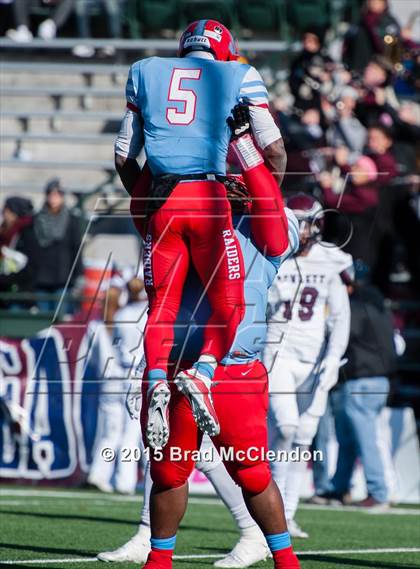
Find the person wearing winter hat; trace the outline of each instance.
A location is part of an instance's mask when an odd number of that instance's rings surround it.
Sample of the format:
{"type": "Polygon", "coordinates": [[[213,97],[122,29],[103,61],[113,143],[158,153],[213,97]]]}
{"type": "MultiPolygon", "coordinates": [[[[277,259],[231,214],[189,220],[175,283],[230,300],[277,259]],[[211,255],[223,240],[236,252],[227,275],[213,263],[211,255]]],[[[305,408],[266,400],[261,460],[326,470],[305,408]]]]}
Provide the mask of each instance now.
{"type": "Polygon", "coordinates": [[[16,243],[18,234],[26,226],[32,223],[33,206],[31,200],[17,196],[11,196],[5,200],[3,207],[3,218],[0,227],[0,246],[13,246],[12,242],[16,243]]]}
{"type": "MultiPolygon", "coordinates": [[[[45,203],[34,219],[34,230],[40,253],[40,261],[37,279],[37,288],[40,293],[59,294],[64,290],[68,282],[71,286],[74,281],[82,272],[82,265],[79,253],[81,241],[81,228],[80,219],[65,204],[65,193],[58,178],[53,178],[45,185],[45,203]]],[[[57,303],[48,301],[41,301],[38,306],[44,310],[54,310],[57,303]]]]}
{"type": "MultiPolygon", "coordinates": [[[[2,220],[0,224],[0,291],[29,291],[33,289],[37,270],[37,250],[33,227],[33,206],[30,200],[17,196],[11,196],[5,200],[2,212],[2,220]]],[[[14,307],[20,307],[16,303],[14,307]]]]}

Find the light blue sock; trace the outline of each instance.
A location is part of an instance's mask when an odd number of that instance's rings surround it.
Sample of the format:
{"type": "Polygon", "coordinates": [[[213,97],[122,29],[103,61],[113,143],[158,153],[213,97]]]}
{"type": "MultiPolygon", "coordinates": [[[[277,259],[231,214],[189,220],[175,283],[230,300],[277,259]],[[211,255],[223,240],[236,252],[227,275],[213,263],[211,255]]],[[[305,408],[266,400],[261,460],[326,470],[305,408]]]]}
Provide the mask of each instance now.
{"type": "Polygon", "coordinates": [[[193,366],[199,373],[209,378],[209,379],[213,379],[215,371],[213,366],[209,363],[197,361],[193,366]]]}
{"type": "Polygon", "coordinates": [[[153,387],[160,381],[163,381],[161,380],[167,381],[167,375],[165,371],[161,369],[151,369],[148,373],[147,380],[148,378],[148,392],[150,392],[153,387]]]}
{"type": "Polygon", "coordinates": [[[289,548],[291,545],[291,541],[290,536],[288,531],[279,534],[275,534],[265,535],[266,540],[269,548],[272,553],[285,549],[289,548]]]}
{"type": "Polygon", "coordinates": [[[150,541],[152,549],[156,549],[168,551],[173,551],[175,548],[176,538],[176,534],[175,536],[168,538],[157,538],[151,537],[150,541]]]}

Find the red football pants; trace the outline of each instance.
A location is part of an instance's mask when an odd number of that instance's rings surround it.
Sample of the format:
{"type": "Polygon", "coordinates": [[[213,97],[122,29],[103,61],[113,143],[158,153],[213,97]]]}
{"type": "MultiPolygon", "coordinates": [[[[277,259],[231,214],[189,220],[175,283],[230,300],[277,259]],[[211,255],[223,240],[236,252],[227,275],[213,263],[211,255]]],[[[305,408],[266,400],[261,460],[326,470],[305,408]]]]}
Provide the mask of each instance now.
{"type": "MultiPolygon", "coordinates": [[[[212,439],[216,448],[221,454],[224,463],[233,480],[243,489],[250,494],[258,494],[265,490],[271,480],[271,474],[266,455],[268,446],[267,427],[268,399],[268,382],[267,371],[261,362],[257,361],[249,364],[219,366],[216,370],[212,392],[215,409],[221,425],[220,435],[212,439]]],[[[152,480],[157,487],[164,489],[182,486],[188,479],[194,467],[194,452],[200,449],[203,434],[198,428],[192,414],[190,402],[171,384],[171,397],[169,407],[169,422],[170,434],[168,444],[155,454],[150,451],[152,480]]],[[[143,381],[143,402],[141,416],[142,431],[146,446],[149,446],[144,435],[148,409],[147,396],[147,381],[143,381]]],[[[185,362],[184,367],[190,367],[185,362]]]]}
{"type": "Polygon", "coordinates": [[[166,373],[168,359],[173,343],[174,334],[173,329],[180,305],[185,281],[191,260],[203,284],[211,307],[212,313],[204,332],[204,338],[201,354],[212,354],[219,362],[226,354],[232,345],[237,328],[243,317],[245,309],[244,292],[244,268],[241,250],[232,225],[230,204],[227,199],[224,185],[214,181],[180,182],[161,208],[153,214],[149,222],[144,251],[144,271],[145,285],[149,300],[149,310],[144,339],[145,356],[149,369],[163,369],[166,373]]]}

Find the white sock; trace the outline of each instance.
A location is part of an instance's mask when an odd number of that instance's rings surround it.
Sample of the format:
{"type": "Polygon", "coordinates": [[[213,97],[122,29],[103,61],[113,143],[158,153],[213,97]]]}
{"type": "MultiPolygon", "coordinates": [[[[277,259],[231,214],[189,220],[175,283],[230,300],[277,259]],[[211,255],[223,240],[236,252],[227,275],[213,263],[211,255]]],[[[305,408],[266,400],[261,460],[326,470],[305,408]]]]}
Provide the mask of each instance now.
{"type": "Polygon", "coordinates": [[[251,540],[258,540],[263,542],[264,544],[266,541],[264,535],[262,531],[256,523],[253,524],[255,525],[241,529],[241,537],[244,537],[251,540]]]}
{"type": "Polygon", "coordinates": [[[150,527],[150,496],[153,482],[152,481],[150,473],[150,463],[151,462],[147,461],[144,474],[144,490],[143,505],[141,513],[141,518],[140,525],[150,527]]]}
{"type": "MultiPolygon", "coordinates": [[[[290,465],[287,460],[277,460],[277,459],[271,462],[271,469],[273,478],[277,484],[283,499],[286,491],[286,482],[290,465]]],[[[281,436],[279,432],[277,431],[271,442],[271,449],[277,452],[282,450],[285,454],[291,451],[295,434],[295,430],[291,428],[289,436],[281,436]]],[[[287,433],[286,429],[283,430],[287,433]]]]}
{"type": "MultiPolygon", "coordinates": [[[[286,488],[285,493],[283,496],[286,518],[288,520],[294,519],[299,502],[300,492],[302,482],[307,465],[303,460],[298,462],[290,462],[289,465],[286,482],[286,488]]],[[[309,447],[305,445],[296,445],[296,449],[300,447],[300,451],[308,450],[309,447]]]]}
{"type": "Polygon", "coordinates": [[[208,471],[202,471],[211,482],[217,493],[231,513],[239,529],[243,532],[246,528],[257,527],[255,522],[249,513],[245,503],[240,489],[231,478],[223,464],[219,463],[218,465],[208,471]]]}

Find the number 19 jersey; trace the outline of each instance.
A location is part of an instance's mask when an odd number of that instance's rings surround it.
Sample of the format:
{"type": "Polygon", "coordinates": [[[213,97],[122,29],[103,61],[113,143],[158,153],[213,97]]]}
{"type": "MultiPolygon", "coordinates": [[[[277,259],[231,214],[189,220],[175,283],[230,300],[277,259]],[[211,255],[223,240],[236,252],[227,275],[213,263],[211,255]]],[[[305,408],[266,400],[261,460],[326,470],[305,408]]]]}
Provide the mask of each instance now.
{"type": "Polygon", "coordinates": [[[230,133],[226,120],[234,106],[242,99],[249,101],[253,96],[263,103],[268,101],[266,89],[257,71],[248,65],[232,62],[223,62],[195,57],[175,58],[151,57],[137,62],[131,66],[126,89],[126,94],[128,107],[140,113],[143,125],[144,144],[149,166],[154,176],[166,173],[183,174],[213,173],[223,175],[226,171],[226,162],[230,133]],[[247,81],[248,77],[255,78],[256,73],[257,79],[253,81],[247,81]]]}
{"type": "Polygon", "coordinates": [[[344,287],[341,274],[352,270],[352,257],[329,243],[321,242],[313,245],[307,256],[297,256],[289,258],[283,263],[269,292],[269,317],[266,349],[278,358],[295,359],[304,362],[315,363],[322,354],[327,331],[328,315],[328,307],[336,297],[341,298],[341,291],[344,287]]]}

